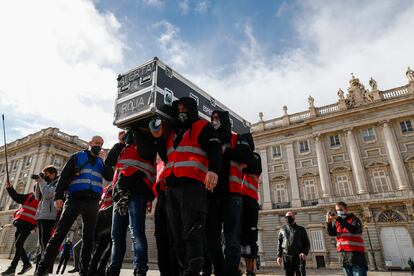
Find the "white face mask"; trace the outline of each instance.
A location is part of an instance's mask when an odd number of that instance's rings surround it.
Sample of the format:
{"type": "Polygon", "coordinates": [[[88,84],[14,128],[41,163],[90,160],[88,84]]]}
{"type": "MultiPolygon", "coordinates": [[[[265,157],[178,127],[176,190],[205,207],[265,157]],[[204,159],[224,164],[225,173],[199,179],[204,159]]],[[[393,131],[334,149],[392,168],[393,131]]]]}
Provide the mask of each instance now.
{"type": "Polygon", "coordinates": [[[345,212],[346,211],[340,210],[337,211],[338,216],[345,216],[346,215],[345,212]]]}
{"type": "Polygon", "coordinates": [[[221,122],[218,120],[213,120],[211,123],[214,129],[217,130],[221,127],[221,122]]]}

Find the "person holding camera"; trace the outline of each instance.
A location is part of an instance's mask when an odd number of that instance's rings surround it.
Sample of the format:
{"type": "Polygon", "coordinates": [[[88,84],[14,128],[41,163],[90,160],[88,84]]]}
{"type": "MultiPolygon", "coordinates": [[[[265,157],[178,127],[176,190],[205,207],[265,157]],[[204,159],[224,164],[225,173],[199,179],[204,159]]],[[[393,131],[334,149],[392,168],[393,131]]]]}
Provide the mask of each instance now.
{"type": "Polygon", "coordinates": [[[367,276],[367,263],[365,255],[365,249],[364,242],[362,237],[363,227],[361,220],[352,213],[347,213],[347,204],[344,202],[338,202],[335,207],[336,211],[330,211],[326,216],[327,228],[330,236],[336,236],[337,242],[337,251],[340,252],[344,272],[346,276],[367,276]]]}
{"type": "Polygon", "coordinates": [[[24,244],[30,233],[37,225],[36,218],[36,212],[38,207],[39,201],[35,197],[33,192],[26,194],[18,194],[9,181],[6,184],[6,189],[9,194],[13,200],[17,203],[21,204],[21,207],[14,213],[13,220],[13,224],[16,228],[15,239],[15,255],[9,267],[5,271],[0,274],[3,276],[14,275],[17,266],[20,259],[23,261],[23,266],[22,270],[17,274],[19,275],[24,274],[32,268],[31,264],[24,248],[24,244]]]}
{"type": "Polygon", "coordinates": [[[297,225],[295,221],[295,214],[292,212],[287,212],[285,216],[286,224],[280,229],[278,239],[278,246],[277,263],[281,266],[283,262],[283,265],[286,276],[306,276],[306,261],[310,248],[310,242],[306,231],[304,227],[297,225]]]}
{"type": "MultiPolygon", "coordinates": [[[[33,175],[30,177],[36,181],[35,198],[39,201],[39,205],[36,214],[40,247],[41,250],[38,255],[36,259],[36,268],[43,254],[48,242],[50,238],[57,219],[57,210],[54,205],[54,200],[55,191],[57,183],[57,170],[54,166],[50,165],[50,166],[45,167],[39,175],[33,175]]],[[[51,273],[52,269],[48,271],[51,273]]]]}
{"type": "Polygon", "coordinates": [[[80,275],[87,275],[93,246],[96,220],[99,207],[100,198],[103,191],[103,178],[111,182],[113,175],[113,171],[112,167],[106,165],[101,157],[103,142],[103,138],[99,136],[95,136],[90,140],[88,149],[73,154],[65,165],[60,176],[56,189],[54,200],[55,207],[59,210],[63,208],[61,216],[58,222],[53,236],[49,241],[44,254],[35,274],[36,276],[46,275],[52,264],[58,252],[59,247],[67,235],[71,227],[79,215],[82,215],[83,237],[83,244],[81,252],[81,262],[80,275]],[[67,190],[67,196],[64,204],[64,195],[67,190]]]}

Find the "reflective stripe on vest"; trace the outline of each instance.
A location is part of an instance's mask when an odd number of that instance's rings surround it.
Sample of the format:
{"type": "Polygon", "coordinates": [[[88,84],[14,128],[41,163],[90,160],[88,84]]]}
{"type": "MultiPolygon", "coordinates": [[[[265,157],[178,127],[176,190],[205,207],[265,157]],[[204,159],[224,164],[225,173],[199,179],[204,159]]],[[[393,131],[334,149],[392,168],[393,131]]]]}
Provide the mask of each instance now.
{"type": "Polygon", "coordinates": [[[34,194],[32,192],[27,198],[25,202],[22,204],[21,208],[18,209],[14,216],[14,220],[22,220],[30,223],[31,224],[36,225],[36,219],[35,217],[39,201],[34,198],[34,194]]]}
{"type": "Polygon", "coordinates": [[[125,176],[132,176],[135,172],[139,171],[145,174],[145,178],[143,180],[152,191],[156,178],[156,170],[155,163],[151,163],[139,156],[139,149],[135,143],[131,145],[127,145],[122,151],[117,162],[116,167],[117,171],[118,171],[125,176]]]}
{"type": "MultiPolygon", "coordinates": [[[[364,252],[365,250],[364,242],[362,236],[362,234],[354,234],[349,232],[346,228],[342,227],[340,223],[336,221],[337,241],[337,251],[339,252],[343,251],[347,252],[351,252],[355,251],[360,252],[364,252]]],[[[354,218],[352,215],[345,220],[350,224],[351,224],[354,218]]]]}
{"type": "Polygon", "coordinates": [[[251,174],[244,174],[243,181],[243,194],[248,196],[258,201],[258,182],[259,178],[257,175],[251,174]]]}
{"type": "Polygon", "coordinates": [[[194,179],[204,183],[206,174],[208,171],[208,160],[206,152],[202,150],[198,142],[198,138],[202,130],[208,123],[207,121],[201,119],[195,122],[194,122],[190,129],[185,132],[179,144],[176,148],[173,147],[174,141],[174,131],[171,132],[167,140],[167,153],[168,161],[164,169],[160,175],[159,180],[165,179],[173,173],[177,177],[185,177],[194,179]]]}
{"type": "Polygon", "coordinates": [[[104,166],[102,158],[98,157],[93,167],[89,162],[88,155],[86,151],[82,151],[75,154],[76,162],[76,167],[79,168],[83,166],[77,177],[76,175],[69,185],[68,192],[72,193],[85,190],[92,190],[93,192],[101,194],[103,190],[103,180],[102,173],[104,170],[104,166]]]}
{"type": "MultiPolygon", "coordinates": [[[[240,164],[240,163],[234,161],[230,161],[229,182],[229,192],[232,193],[242,193],[242,182],[243,184],[242,175],[242,170],[240,164]]],[[[232,133],[230,147],[234,150],[237,146],[237,141],[238,135],[234,133],[232,133]]]]}

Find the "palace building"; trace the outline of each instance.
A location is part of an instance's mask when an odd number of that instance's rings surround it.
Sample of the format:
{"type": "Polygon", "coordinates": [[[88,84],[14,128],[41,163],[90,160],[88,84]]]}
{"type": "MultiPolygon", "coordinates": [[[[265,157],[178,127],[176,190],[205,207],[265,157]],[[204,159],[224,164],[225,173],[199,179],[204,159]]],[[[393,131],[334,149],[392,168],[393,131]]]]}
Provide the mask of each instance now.
{"type": "Polygon", "coordinates": [[[337,91],[338,101],[326,106],[316,107],[312,97],[308,97],[309,109],[302,112],[289,114],[285,105],[283,116],[268,120],[263,120],[263,113],[259,114],[260,121],[252,125],[252,130],[255,141],[256,151],[261,154],[263,170],[261,178],[260,195],[259,244],[262,263],[266,266],[276,266],[277,235],[280,228],[284,223],[284,214],[288,211],[297,211],[297,223],[307,228],[311,243],[311,252],[308,258],[308,267],[318,267],[337,268],[341,265],[336,249],[336,238],[328,236],[325,221],[325,215],[329,210],[333,210],[337,201],[345,201],[349,206],[350,211],[360,217],[364,225],[364,240],[370,269],[402,268],[407,266],[408,257],[414,257],[413,239],[414,235],[413,215],[414,185],[414,73],[409,67],[406,73],[408,84],[387,90],[379,90],[376,80],[369,80],[370,89],[366,89],[359,79],[352,75],[347,92],[341,90],[337,91]]]}

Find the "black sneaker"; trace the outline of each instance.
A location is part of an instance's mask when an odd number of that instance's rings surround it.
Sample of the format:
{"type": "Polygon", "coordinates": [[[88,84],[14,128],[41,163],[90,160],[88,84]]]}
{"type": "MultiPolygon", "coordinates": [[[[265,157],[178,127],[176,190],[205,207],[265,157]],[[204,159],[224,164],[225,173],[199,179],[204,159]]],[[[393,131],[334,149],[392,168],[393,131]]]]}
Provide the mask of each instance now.
{"type": "Polygon", "coordinates": [[[24,264],[22,270],[18,273],[16,274],[21,275],[25,273],[31,269],[32,269],[32,265],[33,264],[29,263],[25,265],[24,264]]]}
{"type": "Polygon", "coordinates": [[[0,274],[3,276],[14,276],[15,274],[15,268],[9,267],[7,267],[9,268],[0,274]]]}
{"type": "Polygon", "coordinates": [[[73,269],[68,271],[68,273],[76,273],[80,271],[78,268],[73,268],[73,269]]]}

